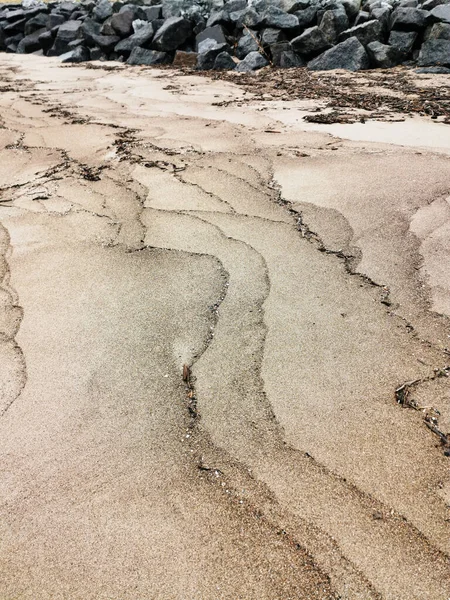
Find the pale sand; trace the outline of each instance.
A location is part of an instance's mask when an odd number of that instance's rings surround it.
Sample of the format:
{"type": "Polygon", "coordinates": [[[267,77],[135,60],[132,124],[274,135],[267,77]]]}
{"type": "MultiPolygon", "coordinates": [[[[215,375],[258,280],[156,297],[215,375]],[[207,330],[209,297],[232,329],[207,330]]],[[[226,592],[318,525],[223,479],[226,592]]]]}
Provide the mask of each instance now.
{"type": "Polygon", "coordinates": [[[405,382],[418,380],[408,399],[440,410],[439,429],[450,431],[450,380],[436,376],[448,363],[450,300],[450,127],[415,118],[405,124],[312,126],[301,121],[303,107],[272,102],[219,105],[219,100],[240,100],[246,93],[234,84],[164,70],[63,67],[54,59],[6,55],[0,57],[1,80],[11,89],[1,93],[0,168],[0,327],[1,460],[0,599],[60,600],[254,600],[325,599],[447,600],[450,596],[449,462],[436,435],[424,425],[424,411],[399,406],[394,391],[405,382]],[[192,390],[182,380],[183,364],[192,366],[192,390]]]}

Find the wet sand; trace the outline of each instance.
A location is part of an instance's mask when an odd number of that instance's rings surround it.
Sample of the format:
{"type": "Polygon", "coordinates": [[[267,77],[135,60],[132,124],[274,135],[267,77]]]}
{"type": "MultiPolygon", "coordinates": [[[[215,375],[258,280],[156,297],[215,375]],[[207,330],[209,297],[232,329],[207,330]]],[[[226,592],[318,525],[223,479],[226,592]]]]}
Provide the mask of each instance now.
{"type": "Polygon", "coordinates": [[[450,595],[450,479],[445,434],[450,431],[449,354],[450,278],[449,253],[450,193],[449,126],[416,116],[401,123],[322,125],[307,123],[301,118],[312,105],[253,97],[244,85],[171,71],[104,65],[65,67],[55,59],[5,55],[0,57],[2,83],[0,145],[0,328],[0,429],[0,598],[34,599],[274,600],[325,599],[447,600],[450,595]]]}

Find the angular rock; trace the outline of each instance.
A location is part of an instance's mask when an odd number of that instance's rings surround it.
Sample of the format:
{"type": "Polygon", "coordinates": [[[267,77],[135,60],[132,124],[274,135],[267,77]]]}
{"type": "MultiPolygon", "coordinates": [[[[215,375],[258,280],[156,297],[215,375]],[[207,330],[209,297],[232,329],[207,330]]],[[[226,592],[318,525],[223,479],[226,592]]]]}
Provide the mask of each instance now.
{"type": "Polygon", "coordinates": [[[231,56],[228,52],[222,52],[217,55],[213,67],[214,70],[233,70],[236,68],[236,64],[231,56]]]}
{"type": "Polygon", "coordinates": [[[286,34],[281,30],[273,28],[266,28],[261,32],[261,36],[260,41],[264,47],[273,45],[281,42],[286,39],[286,34]]]}
{"type": "Polygon", "coordinates": [[[349,22],[347,14],[343,8],[342,9],[326,10],[320,22],[319,27],[322,31],[331,44],[336,42],[339,35],[349,27],[349,22]]]}
{"type": "Polygon", "coordinates": [[[67,20],[65,16],[61,14],[58,14],[52,13],[48,15],[48,19],[47,28],[51,29],[62,24],[67,20]]]}
{"type": "Polygon", "coordinates": [[[437,66],[450,67],[450,40],[440,39],[436,39],[434,40],[429,40],[424,43],[421,48],[418,60],[418,66],[437,66]]]}
{"type": "Polygon", "coordinates": [[[93,17],[99,22],[104,22],[108,17],[112,16],[113,12],[112,6],[109,0],[100,0],[93,10],[93,17]]]}
{"type": "Polygon", "coordinates": [[[305,29],[315,25],[317,21],[318,7],[314,5],[301,10],[294,13],[297,18],[299,22],[299,29],[305,29]]]}
{"type": "Polygon", "coordinates": [[[206,39],[212,39],[219,43],[225,43],[226,41],[224,31],[221,25],[214,25],[216,26],[206,28],[200,33],[196,37],[196,49],[199,43],[206,39]]]}
{"type": "Polygon", "coordinates": [[[100,30],[100,34],[103,35],[117,35],[117,33],[113,27],[111,22],[113,17],[109,17],[101,26],[100,30]]]}
{"type": "Polygon", "coordinates": [[[82,24],[81,21],[67,21],[60,26],[57,33],[53,46],[50,51],[48,55],[54,56],[58,56],[62,54],[67,51],[68,44],[72,41],[82,36],[82,32],[81,28],[82,24]]]}
{"type": "Polygon", "coordinates": [[[235,70],[239,72],[249,72],[257,70],[263,68],[269,64],[268,60],[259,53],[255,51],[248,54],[237,66],[235,70]]]}
{"type": "Polygon", "coordinates": [[[200,51],[197,57],[197,68],[200,70],[209,70],[213,68],[215,61],[216,57],[223,52],[229,51],[229,47],[226,43],[222,44],[218,44],[215,40],[212,40],[212,43],[207,47],[206,51],[202,51],[205,43],[205,41],[201,43],[199,49],[200,51]]]}
{"type": "Polygon", "coordinates": [[[392,12],[390,7],[380,7],[378,8],[374,8],[371,13],[374,18],[381,23],[384,31],[386,32],[390,29],[391,13],[392,12]]]}
{"type": "Polygon", "coordinates": [[[350,19],[354,19],[360,10],[361,8],[361,0],[340,0],[346,11],[349,18],[350,19]]]}
{"type": "Polygon", "coordinates": [[[148,7],[144,7],[143,9],[146,15],[146,17],[148,21],[152,21],[158,19],[160,19],[162,15],[162,4],[152,6],[148,7]]]}
{"type": "Polygon", "coordinates": [[[229,14],[229,18],[231,22],[241,27],[245,26],[251,28],[261,28],[264,24],[263,16],[251,7],[242,10],[233,12],[229,14]]]}
{"type": "Polygon", "coordinates": [[[95,46],[90,48],[90,59],[93,60],[107,60],[107,55],[99,48],[95,46]]]}
{"type": "Polygon", "coordinates": [[[324,70],[343,69],[351,71],[356,71],[370,68],[370,63],[369,58],[364,47],[356,37],[352,37],[335,46],[309,62],[307,65],[308,69],[315,70],[324,70]]]}
{"type": "Polygon", "coordinates": [[[356,17],[354,25],[359,25],[367,22],[371,20],[372,18],[369,12],[364,11],[360,11],[356,17]]]}
{"type": "Polygon", "coordinates": [[[411,52],[418,36],[418,33],[414,31],[409,32],[403,31],[398,31],[392,30],[388,40],[388,44],[392,46],[402,53],[404,57],[407,57],[411,52]]]}
{"type": "Polygon", "coordinates": [[[121,39],[117,36],[97,35],[93,35],[92,38],[94,45],[98,46],[102,51],[108,54],[113,51],[113,50],[120,40],[121,39]]]}
{"type": "Polygon", "coordinates": [[[85,19],[81,27],[81,32],[83,37],[86,41],[88,45],[95,46],[94,36],[100,35],[101,28],[101,24],[88,17],[89,18],[85,19]]]}
{"type": "Polygon", "coordinates": [[[317,26],[305,30],[305,31],[299,36],[291,40],[291,44],[295,52],[301,55],[306,55],[306,56],[320,53],[329,48],[331,44],[330,43],[321,29],[317,26]]]}
{"type": "Polygon", "coordinates": [[[344,41],[352,37],[356,37],[363,46],[365,46],[374,41],[381,41],[383,38],[383,31],[381,23],[376,20],[371,20],[366,23],[356,26],[347,30],[340,34],[339,39],[340,42],[344,41]]]}
{"type": "Polygon", "coordinates": [[[450,23],[450,4],[446,4],[444,5],[440,5],[436,7],[431,10],[430,16],[434,21],[438,21],[446,23],[450,23]]]}
{"type": "Polygon", "coordinates": [[[133,32],[133,22],[135,18],[134,12],[130,10],[125,10],[115,14],[111,18],[111,26],[116,35],[118,35],[123,38],[129,35],[133,32]]]}
{"type": "Polygon", "coordinates": [[[417,8],[407,7],[399,7],[392,13],[391,20],[391,29],[407,31],[418,31],[426,27],[427,22],[428,12],[417,8]]]}
{"type": "Polygon", "coordinates": [[[299,27],[299,21],[297,17],[293,14],[289,14],[285,12],[279,8],[271,6],[263,14],[263,19],[265,27],[272,27],[285,30],[293,30],[299,27]]]}
{"type": "Polygon", "coordinates": [[[166,52],[175,50],[181,46],[187,39],[191,35],[192,29],[191,23],[186,19],[182,17],[171,17],[165,21],[164,25],[157,30],[154,39],[154,47],[158,50],[166,52]]]}
{"type": "Polygon", "coordinates": [[[141,27],[138,31],[129,37],[125,39],[120,41],[114,48],[115,52],[120,55],[127,56],[131,53],[134,48],[139,47],[146,48],[150,44],[153,37],[153,27],[151,23],[146,23],[145,26],[141,27]]]}
{"type": "Polygon", "coordinates": [[[251,52],[258,51],[259,49],[258,43],[257,41],[256,32],[248,32],[240,38],[237,45],[235,49],[235,54],[239,59],[243,59],[251,52]]]}
{"type": "Polygon", "coordinates": [[[47,32],[46,28],[42,28],[26,36],[19,42],[16,52],[19,54],[26,54],[34,52],[41,49],[42,47],[39,39],[42,34],[47,32]]]}
{"type": "Polygon", "coordinates": [[[367,45],[366,49],[373,66],[377,68],[381,68],[385,69],[394,67],[400,63],[402,59],[402,53],[392,46],[383,44],[380,42],[376,41],[367,45]]]}
{"type": "Polygon", "coordinates": [[[169,53],[151,50],[140,48],[135,48],[131,53],[127,61],[126,60],[127,64],[132,65],[145,65],[149,66],[159,64],[167,64],[171,62],[171,57],[169,53]]]}
{"type": "Polygon", "coordinates": [[[51,31],[46,30],[40,35],[38,39],[39,41],[39,45],[44,51],[48,51],[52,46],[54,42],[55,34],[51,31]]]}
{"type": "Polygon", "coordinates": [[[450,40],[450,24],[446,23],[435,23],[431,28],[428,35],[428,39],[443,39],[450,40]]]}
{"type": "Polygon", "coordinates": [[[80,45],[74,49],[64,54],[60,57],[63,63],[79,63],[84,62],[90,60],[90,54],[89,49],[85,47],[80,45]]]}
{"type": "Polygon", "coordinates": [[[28,21],[27,21],[24,28],[24,32],[26,36],[27,36],[40,29],[46,28],[49,20],[49,15],[44,13],[40,13],[28,21]]]}

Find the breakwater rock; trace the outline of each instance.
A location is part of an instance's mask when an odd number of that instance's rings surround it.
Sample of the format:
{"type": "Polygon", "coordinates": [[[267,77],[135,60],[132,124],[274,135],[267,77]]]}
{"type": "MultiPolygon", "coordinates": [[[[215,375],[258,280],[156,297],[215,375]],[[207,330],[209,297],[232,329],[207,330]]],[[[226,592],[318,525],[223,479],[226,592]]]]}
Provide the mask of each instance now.
{"type": "Polygon", "coordinates": [[[60,56],[63,62],[82,62],[92,60],[119,60],[134,65],[150,65],[171,64],[202,69],[253,71],[270,65],[283,68],[305,66],[313,70],[387,68],[402,64],[414,64],[426,71],[450,73],[450,0],[288,0],[205,0],[195,2],[182,0],[136,0],[132,3],[87,0],[43,4],[27,0],[21,5],[5,3],[0,11],[0,50],[15,53],[35,53],[48,56],[60,56]]]}

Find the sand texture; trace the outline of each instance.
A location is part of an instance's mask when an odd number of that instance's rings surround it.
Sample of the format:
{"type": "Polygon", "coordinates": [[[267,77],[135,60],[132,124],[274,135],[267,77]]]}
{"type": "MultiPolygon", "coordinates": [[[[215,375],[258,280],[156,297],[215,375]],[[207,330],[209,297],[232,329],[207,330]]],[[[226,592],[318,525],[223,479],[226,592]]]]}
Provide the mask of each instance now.
{"type": "Polygon", "coordinates": [[[236,83],[170,71],[105,65],[66,67],[55,59],[5,55],[0,58],[0,600],[447,600],[450,596],[450,487],[447,433],[450,429],[450,156],[450,126],[415,117],[402,123],[322,125],[302,121],[304,106],[272,100],[262,103],[236,83]]]}

